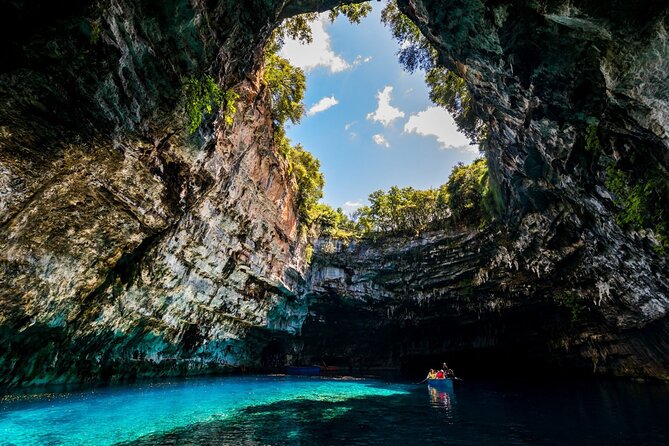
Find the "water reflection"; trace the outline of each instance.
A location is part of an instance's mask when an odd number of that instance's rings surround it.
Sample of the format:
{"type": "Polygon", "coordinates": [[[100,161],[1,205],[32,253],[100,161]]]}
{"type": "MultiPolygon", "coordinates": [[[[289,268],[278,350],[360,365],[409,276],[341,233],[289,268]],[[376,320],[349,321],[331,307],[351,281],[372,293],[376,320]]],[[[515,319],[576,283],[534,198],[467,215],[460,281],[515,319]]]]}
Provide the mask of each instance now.
{"type": "Polygon", "coordinates": [[[452,410],[452,406],[454,401],[454,394],[452,388],[448,389],[442,389],[432,386],[428,386],[428,390],[430,398],[431,406],[434,408],[443,410],[446,414],[450,415],[452,410]]]}

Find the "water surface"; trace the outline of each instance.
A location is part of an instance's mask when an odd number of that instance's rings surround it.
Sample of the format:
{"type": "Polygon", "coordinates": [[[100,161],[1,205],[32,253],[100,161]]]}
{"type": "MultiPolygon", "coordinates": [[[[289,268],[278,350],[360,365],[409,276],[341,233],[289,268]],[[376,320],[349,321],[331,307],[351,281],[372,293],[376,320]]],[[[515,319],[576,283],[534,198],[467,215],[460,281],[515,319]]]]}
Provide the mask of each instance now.
{"type": "Polygon", "coordinates": [[[453,389],[432,389],[425,385],[369,379],[360,380],[261,376],[194,379],[30,397],[6,397],[0,405],[0,445],[108,445],[115,444],[152,445],[367,445],[505,444],[514,445],[610,444],[657,445],[669,443],[669,390],[666,386],[615,382],[566,382],[520,383],[473,381],[457,382],[453,389]]]}

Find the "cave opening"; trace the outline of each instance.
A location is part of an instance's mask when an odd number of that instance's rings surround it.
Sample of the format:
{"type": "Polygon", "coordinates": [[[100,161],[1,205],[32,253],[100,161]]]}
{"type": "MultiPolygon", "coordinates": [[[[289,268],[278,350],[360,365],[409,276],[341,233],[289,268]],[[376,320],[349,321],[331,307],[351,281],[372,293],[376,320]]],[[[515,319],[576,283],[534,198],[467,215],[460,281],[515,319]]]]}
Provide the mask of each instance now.
{"type": "Polygon", "coordinates": [[[475,110],[476,105],[460,73],[446,67],[439,59],[438,51],[424,36],[416,24],[402,12],[394,0],[337,6],[324,13],[305,13],[286,19],[275,29],[264,50],[262,78],[270,90],[275,145],[279,153],[285,158],[298,186],[298,215],[304,227],[315,226],[320,234],[345,238],[378,234],[416,234],[455,225],[479,226],[502,216],[505,201],[500,187],[489,173],[486,159],[487,129],[475,110]]]}
{"type": "MultiPolygon", "coordinates": [[[[446,182],[449,172],[459,163],[469,164],[481,155],[479,145],[460,130],[449,110],[429,98],[438,86],[425,80],[430,67],[412,62],[403,62],[409,43],[393,36],[400,14],[393,2],[371,2],[360,5],[360,9],[369,7],[364,17],[354,20],[341,16],[333,19],[330,12],[307,16],[311,34],[310,42],[286,36],[278,53],[306,74],[305,112],[298,124],[286,123],[286,135],[291,142],[301,145],[318,159],[325,179],[322,202],[351,214],[366,203],[368,195],[377,190],[389,190],[392,186],[425,189],[437,188],[446,182]]],[[[416,45],[425,45],[412,36],[416,45]]]]}
{"type": "MultiPolygon", "coordinates": [[[[275,135],[290,164],[299,171],[297,182],[306,191],[300,195],[300,218],[315,227],[317,257],[336,243],[397,238],[417,239],[433,231],[459,232],[473,230],[496,221],[505,209],[501,190],[489,173],[485,152],[487,129],[474,110],[475,104],[460,74],[443,66],[438,59],[438,52],[393,0],[337,7],[330,12],[304,14],[287,19],[277,28],[265,51],[264,75],[272,92],[275,121],[275,135]]],[[[350,371],[393,368],[412,375],[416,370],[415,356],[402,346],[408,339],[398,326],[385,326],[361,336],[375,316],[365,308],[332,293],[323,300],[313,297],[302,335],[306,346],[302,354],[292,358],[304,363],[335,365],[350,371]],[[378,352],[390,355],[381,359],[378,352]]],[[[434,332],[422,331],[425,341],[443,331],[438,325],[430,324],[434,332]]],[[[462,361],[475,364],[473,357],[461,355],[462,361]]],[[[456,292],[471,293],[470,288],[456,292]]]]}

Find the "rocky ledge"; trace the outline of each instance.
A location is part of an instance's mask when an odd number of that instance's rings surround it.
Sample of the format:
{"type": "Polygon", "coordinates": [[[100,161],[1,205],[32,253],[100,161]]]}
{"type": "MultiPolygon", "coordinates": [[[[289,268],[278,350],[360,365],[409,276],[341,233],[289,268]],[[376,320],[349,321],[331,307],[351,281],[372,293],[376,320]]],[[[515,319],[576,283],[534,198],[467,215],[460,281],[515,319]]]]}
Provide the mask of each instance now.
{"type": "MultiPolygon", "coordinates": [[[[286,351],[307,363],[327,363],[358,371],[376,368],[402,369],[407,372],[419,372],[447,358],[464,374],[522,374],[535,373],[622,376],[640,378],[667,379],[668,346],[666,341],[669,328],[666,317],[643,306],[631,305],[614,298],[604,282],[577,267],[578,246],[563,250],[549,260],[553,267],[549,269],[545,253],[535,254],[532,245],[550,245],[555,236],[554,227],[532,226],[522,236],[510,234],[500,227],[431,233],[418,237],[391,238],[375,242],[344,242],[330,239],[320,241],[308,277],[309,312],[298,343],[288,343],[286,351]],[[535,264],[539,259],[544,262],[541,268],[535,264]]],[[[643,286],[643,275],[627,281],[632,286],[643,286]]],[[[646,304],[656,309],[661,302],[646,304]]],[[[620,256],[606,261],[617,262],[620,256]]]]}

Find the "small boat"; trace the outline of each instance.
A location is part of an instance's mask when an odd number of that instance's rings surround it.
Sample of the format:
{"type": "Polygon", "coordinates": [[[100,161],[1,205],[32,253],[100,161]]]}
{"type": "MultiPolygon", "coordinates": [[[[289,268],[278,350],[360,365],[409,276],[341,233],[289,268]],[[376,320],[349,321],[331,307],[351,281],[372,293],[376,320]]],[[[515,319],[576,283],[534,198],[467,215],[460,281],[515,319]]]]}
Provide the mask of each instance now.
{"type": "Polygon", "coordinates": [[[428,379],[427,381],[429,386],[437,388],[445,389],[446,388],[452,388],[453,386],[453,379],[451,378],[442,378],[440,379],[428,379]]]}
{"type": "Polygon", "coordinates": [[[321,372],[324,372],[333,373],[337,372],[341,369],[337,366],[320,366],[321,372]]]}
{"type": "Polygon", "coordinates": [[[294,375],[306,375],[313,376],[320,375],[321,368],[317,366],[287,366],[287,374],[294,375]]]}

